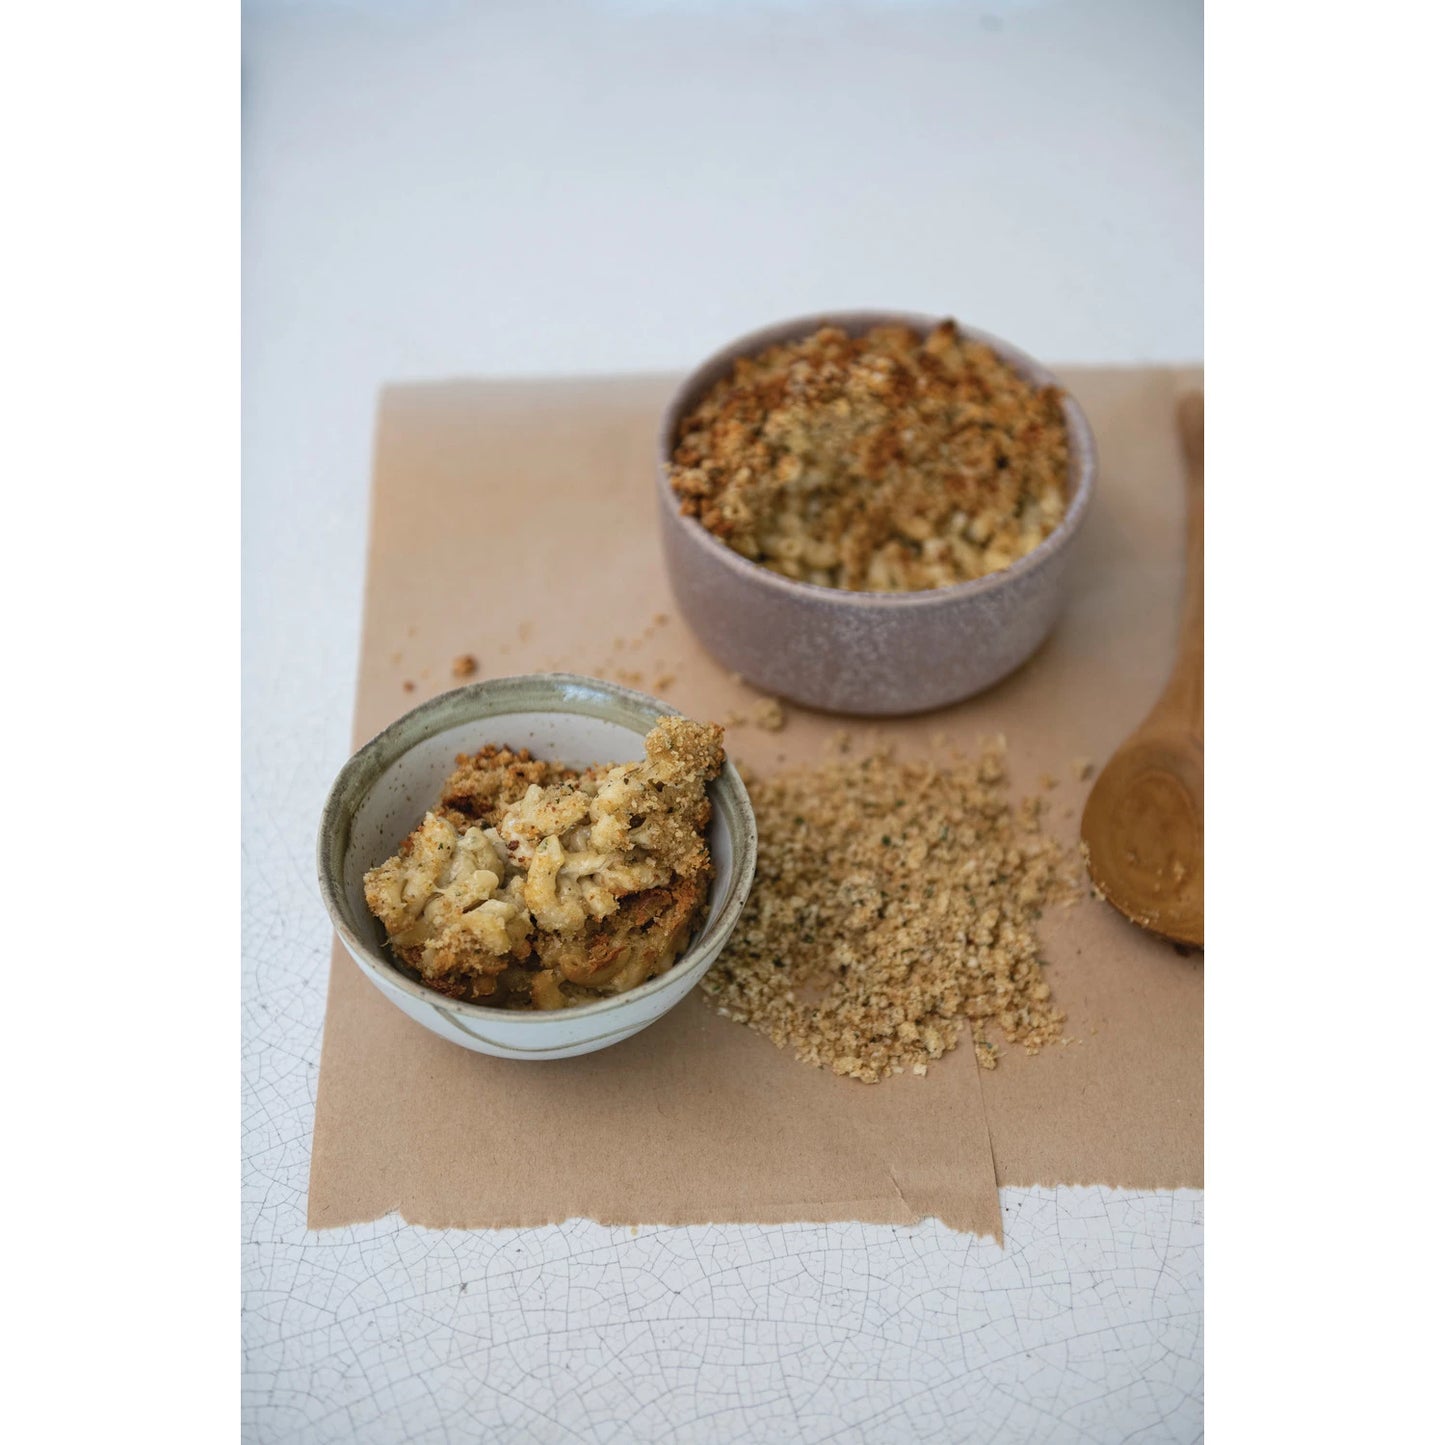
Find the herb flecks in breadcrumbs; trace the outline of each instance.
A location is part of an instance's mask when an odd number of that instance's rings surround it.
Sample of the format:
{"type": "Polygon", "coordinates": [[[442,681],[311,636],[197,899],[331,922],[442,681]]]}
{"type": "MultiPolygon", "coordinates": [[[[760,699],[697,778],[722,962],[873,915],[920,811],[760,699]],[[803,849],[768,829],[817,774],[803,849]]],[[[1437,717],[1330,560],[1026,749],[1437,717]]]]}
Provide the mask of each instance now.
{"type": "Polygon", "coordinates": [[[701,985],[723,1015],[749,1025],[801,1060],[870,1083],[909,1069],[917,1073],[969,1036],[981,1066],[994,1068],[1000,1042],[1032,1053],[1061,1039],[1064,1014],[1055,1006],[1044,972],[1036,926],[1044,905],[1077,896],[1077,866],[1040,825],[1040,800],[1010,806],[1001,746],[994,745],[974,759],[943,763],[901,762],[881,752],[749,784],[759,831],[758,869],[748,905],[724,953],[701,985]]]}
{"type": "Polygon", "coordinates": [[[1033,386],[988,346],[965,338],[950,321],[923,336],[902,325],[879,326],[856,338],[833,326],[738,360],[681,422],[669,476],[684,511],[745,557],[794,579],[852,590],[907,591],[949,586],[999,571],[1040,545],[1061,522],[1067,505],[1069,449],[1060,390],[1033,386]]]}

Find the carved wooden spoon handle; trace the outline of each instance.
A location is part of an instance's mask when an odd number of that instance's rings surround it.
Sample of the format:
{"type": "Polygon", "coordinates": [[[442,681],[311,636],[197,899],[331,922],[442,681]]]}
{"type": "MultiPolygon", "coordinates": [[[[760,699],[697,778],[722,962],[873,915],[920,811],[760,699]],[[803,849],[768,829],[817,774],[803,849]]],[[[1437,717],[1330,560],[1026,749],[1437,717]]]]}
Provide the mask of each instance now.
{"type": "Polygon", "coordinates": [[[1165,715],[1188,727],[1197,739],[1203,740],[1204,710],[1204,401],[1202,393],[1192,391],[1181,398],[1178,407],[1178,423],[1186,464],[1187,527],[1186,578],[1183,612],[1174,671],[1155,711],[1156,720],[1165,715]]]}

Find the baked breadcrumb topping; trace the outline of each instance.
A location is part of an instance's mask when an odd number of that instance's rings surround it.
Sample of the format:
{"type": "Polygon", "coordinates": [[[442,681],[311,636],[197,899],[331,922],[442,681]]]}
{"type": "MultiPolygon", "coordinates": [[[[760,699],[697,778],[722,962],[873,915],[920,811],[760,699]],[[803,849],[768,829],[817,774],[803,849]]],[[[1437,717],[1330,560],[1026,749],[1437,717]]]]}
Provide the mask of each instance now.
{"type": "Polygon", "coordinates": [[[780,344],[737,362],[680,424],[669,476],[684,511],[744,556],[791,578],[850,590],[909,591],[949,586],[1001,570],[1036,548],[1058,525],[1066,511],[1069,453],[1059,389],[1034,387],[985,344],[964,339],[950,320],[925,337],[904,326],[880,326],[857,338],[828,325],[801,341],[780,344]]]}
{"type": "Polygon", "coordinates": [[[757,870],[747,906],[723,953],[700,984],[719,1011],[761,1033],[805,1062],[869,1083],[909,1070],[917,1074],[969,1037],[981,1066],[994,1068],[1000,1039],[1031,1054],[1062,1037],[1063,1016],[1045,979],[1037,923],[1045,904],[1079,897],[1077,866],[1040,824],[1040,800],[1010,806],[1001,745],[991,745],[975,759],[945,763],[901,762],[882,752],[749,783],[759,838],[757,870]]]}
{"type": "Polygon", "coordinates": [[[438,802],[390,859],[365,874],[366,905],[382,923],[393,951],[426,985],[452,997],[508,1008],[559,1008],[626,991],[672,967],[704,911],[713,868],[704,833],[712,812],[705,788],[723,766],[722,728],[664,716],[646,738],[643,760],[580,772],[493,744],[458,759],[438,802]]]}

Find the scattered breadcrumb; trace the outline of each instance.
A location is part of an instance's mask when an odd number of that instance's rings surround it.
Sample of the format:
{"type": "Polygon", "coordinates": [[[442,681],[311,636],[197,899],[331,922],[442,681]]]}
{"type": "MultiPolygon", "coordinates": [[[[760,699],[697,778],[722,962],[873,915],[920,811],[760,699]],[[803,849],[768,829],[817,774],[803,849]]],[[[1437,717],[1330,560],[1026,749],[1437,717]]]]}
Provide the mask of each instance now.
{"type": "Polygon", "coordinates": [[[919,1072],[970,1035],[981,1067],[995,1068],[999,1038],[1032,1053],[1061,1038],[1064,1015],[1053,1003],[1035,926],[1045,904],[1078,896],[1077,865],[1040,825],[1042,802],[1035,798],[1010,807],[1001,746],[991,742],[976,757],[947,763],[899,762],[885,751],[748,783],[760,833],[757,872],[747,907],[723,954],[701,985],[724,1016],[746,1023],[804,1061],[870,1083],[909,1069],[919,1072]]]}
{"type": "Polygon", "coordinates": [[[1038,782],[1038,786],[1042,789],[1047,791],[1055,789],[1058,785],[1058,780],[1051,774],[1045,772],[1039,776],[1038,782]]]}
{"type": "Polygon", "coordinates": [[[669,621],[669,614],[662,612],[654,613],[653,621],[655,625],[659,626],[666,625],[669,621]]]}
{"type": "Polygon", "coordinates": [[[786,720],[785,712],[779,700],[771,697],[763,697],[753,704],[750,716],[753,723],[767,731],[778,731],[784,727],[786,720]]]}
{"type": "Polygon", "coordinates": [[[413,692],[415,689],[415,683],[410,680],[403,680],[402,685],[403,691],[409,693],[413,692]]]}
{"type": "Polygon", "coordinates": [[[477,659],[472,654],[463,654],[456,657],[452,663],[451,669],[453,677],[460,679],[474,675],[478,669],[477,659]]]}
{"type": "Polygon", "coordinates": [[[1080,757],[1073,759],[1071,766],[1076,779],[1086,782],[1094,773],[1094,764],[1092,760],[1086,757],[1080,757]]]}
{"type": "Polygon", "coordinates": [[[681,422],[668,476],[683,510],[741,554],[785,576],[851,590],[905,591],[947,586],[1002,570],[1039,545],[1060,524],[1066,510],[1069,450],[1060,389],[1034,386],[988,346],[965,337],[947,320],[925,336],[904,325],[881,325],[855,338],[834,325],[737,361],[681,422]]]}
{"type": "Polygon", "coordinates": [[[671,686],[676,681],[675,674],[669,673],[660,673],[654,679],[652,685],[654,691],[660,692],[671,686]]]}
{"type": "Polygon", "coordinates": [[[829,736],[825,743],[825,751],[831,755],[845,755],[851,752],[853,744],[853,739],[851,734],[845,730],[840,729],[829,736]]]}

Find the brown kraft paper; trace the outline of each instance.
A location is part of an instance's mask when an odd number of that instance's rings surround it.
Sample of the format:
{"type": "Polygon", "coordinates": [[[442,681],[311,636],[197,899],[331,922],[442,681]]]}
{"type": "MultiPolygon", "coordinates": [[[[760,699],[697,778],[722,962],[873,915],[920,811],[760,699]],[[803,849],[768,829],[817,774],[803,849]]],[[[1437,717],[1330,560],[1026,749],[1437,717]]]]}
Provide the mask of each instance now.
{"type": "MultiPolygon", "coordinates": [[[[1031,1057],[1005,1045],[997,1070],[980,1072],[966,1044],[928,1072],[868,1086],[822,1073],[710,1010],[699,991],[642,1034],[593,1056],[540,1063],[497,1060],[465,1051],[412,1023],[377,992],[338,945],[333,956],[313,1151],[308,1223],[328,1228],[399,1212],[410,1222],[439,1227],[531,1226],[582,1216],[613,1224],[854,1220],[900,1224],[935,1215],[954,1228],[1001,1236],[998,1184],[1098,1183],[1142,1187],[1202,1186],[1203,964],[1134,929],[1103,903],[1088,899],[1045,915],[1047,975],[1073,1041],[1031,1057]]],[[[457,383],[391,387],[381,396],[355,736],[358,745],[424,698],[454,686],[453,658],[475,656],[478,678],[557,669],[613,677],[706,720],[748,714],[758,695],[705,655],[672,610],[653,517],[653,441],[669,378],[457,383]]],[[[1065,617],[1025,668],[977,699],[929,715],[873,723],[788,708],[782,731],[730,725],[728,752],[759,774],[820,758],[839,729],[919,755],[1005,733],[1015,793],[1036,793],[1049,773],[1047,825],[1072,844],[1088,786],[1074,765],[1101,765],[1150,707],[1170,668],[1182,583],[1184,491],[1172,410],[1178,391],[1201,382],[1197,371],[1077,369],[1062,375],[1087,412],[1101,446],[1101,483],[1081,536],[1065,617]]]]}

